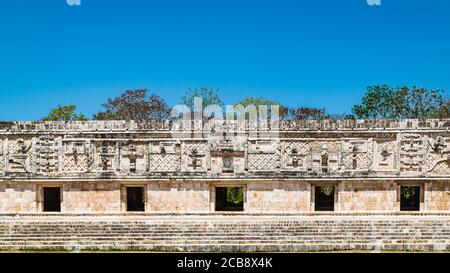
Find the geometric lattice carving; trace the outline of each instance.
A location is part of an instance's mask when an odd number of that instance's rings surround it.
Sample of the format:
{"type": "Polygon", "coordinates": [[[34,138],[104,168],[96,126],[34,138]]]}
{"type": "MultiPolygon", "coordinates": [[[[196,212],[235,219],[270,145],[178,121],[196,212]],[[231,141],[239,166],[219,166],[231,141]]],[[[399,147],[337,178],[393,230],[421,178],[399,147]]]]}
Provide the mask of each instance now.
{"type": "Polygon", "coordinates": [[[180,171],[181,163],[181,159],[180,155],[176,154],[150,154],[149,157],[149,171],[152,172],[176,172],[180,171]]]}
{"type": "Polygon", "coordinates": [[[206,159],[209,154],[210,147],[207,142],[199,141],[193,142],[183,142],[183,155],[184,167],[187,171],[202,172],[206,171],[207,167],[206,159]]]}
{"type": "Polygon", "coordinates": [[[282,163],[283,169],[300,170],[307,169],[307,158],[310,153],[310,148],[307,142],[293,141],[286,141],[282,143],[282,163]]]}
{"type": "Polygon", "coordinates": [[[343,160],[342,164],[343,164],[346,170],[365,170],[365,171],[369,170],[372,165],[372,159],[370,154],[368,153],[359,153],[355,154],[345,154],[342,160],[343,160]]]}
{"type": "Polygon", "coordinates": [[[205,142],[185,142],[184,145],[184,153],[187,154],[192,154],[194,151],[194,149],[196,153],[200,155],[207,155],[205,154],[209,153],[209,144],[205,142]]]}
{"type": "MultiPolygon", "coordinates": [[[[281,151],[280,147],[281,143],[275,140],[253,140],[248,143],[247,167],[249,171],[264,171],[268,172],[272,171],[279,170],[281,166],[281,151]]],[[[292,150],[290,150],[291,154],[290,156],[297,156],[292,154],[292,150]]]]}
{"type": "Polygon", "coordinates": [[[274,170],[279,168],[280,166],[280,159],[279,154],[272,153],[270,154],[248,154],[248,167],[249,171],[274,171],[274,170]]]}
{"type": "Polygon", "coordinates": [[[297,150],[298,154],[309,154],[310,150],[309,144],[307,142],[293,141],[285,141],[283,144],[284,148],[284,152],[288,153],[288,154],[292,152],[293,149],[297,150]]]}
{"type": "MultiPolygon", "coordinates": [[[[381,172],[386,172],[382,175],[428,177],[434,175],[450,175],[450,134],[447,130],[450,120],[444,122],[434,121],[430,123],[412,122],[379,124],[375,127],[367,130],[353,130],[343,131],[327,129],[322,131],[308,123],[298,123],[298,129],[276,131],[276,135],[262,131],[256,135],[242,134],[224,137],[204,133],[201,138],[194,135],[181,138],[170,135],[170,131],[147,130],[144,124],[107,122],[14,124],[11,130],[0,130],[0,172],[15,177],[30,177],[34,173],[54,177],[60,170],[62,178],[65,173],[87,173],[82,177],[95,178],[99,172],[114,175],[150,174],[156,176],[161,172],[178,172],[185,177],[202,175],[215,176],[249,175],[247,171],[254,172],[265,171],[267,177],[277,177],[278,172],[288,176],[318,177],[330,173],[337,177],[375,177],[381,172]],[[382,129],[386,126],[393,126],[392,130],[382,129]],[[129,126],[131,130],[123,130],[129,126]]],[[[362,123],[356,122],[356,127],[362,129],[362,123]]],[[[3,128],[10,126],[2,124],[3,128]]]]}
{"type": "Polygon", "coordinates": [[[446,161],[442,161],[436,164],[431,171],[436,174],[450,174],[450,170],[449,161],[445,160],[446,161]]]}
{"type": "Polygon", "coordinates": [[[428,172],[432,172],[442,159],[441,155],[436,153],[429,152],[426,158],[426,168],[428,172]]]}
{"type": "Polygon", "coordinates": [[[89,153],[88,148],[86,142],[82,141],[75,142],[65,142],[63,147],[62,160],[62,172],[87,172],[90,166],[89,153]]]}
{"type": "Polygon", "coordinates": [[[371,168],[372,164],[372,143],[364,140],[357,140],[343,143],[343,151],[342,164],[346,170],[367,171],[371,168]]]}
{"type": "Polygon", "coordinates": [[[438,174],[448,174],[448,166],[450,159],[450,143],[449,145],[450,139],[447,137],[438,136],[435,138],[429,138],[427,147],[428,152],[426,158],[426,163],[427,171],[438,174]]]}
{"type": "Polygon", "coordinates": [[[22,154],[24,150],[25,150],[30,147],[32,142],[33,141],[29,138],[18,138],[16,139],[9,139],[8,142],[8,154],[12,155],[13,154],[22,154]]]}
{"type": "Polygon", "coordinates": [[[392,141],[386,140],[377,140],[375,143],[376,146],[375,151],[375,167],[374,167],[376,171],[393,171],[397,170],[398,166],[398,146],[396,141],[390,140],[392,141]]]}
{"type": "Polygon", "coordinates": [[[88,156],[83,154],[77,155],[72,155],[68,154],[63,156],[62,171],[65,172],[86,172],[88,169],[88,156]]]}

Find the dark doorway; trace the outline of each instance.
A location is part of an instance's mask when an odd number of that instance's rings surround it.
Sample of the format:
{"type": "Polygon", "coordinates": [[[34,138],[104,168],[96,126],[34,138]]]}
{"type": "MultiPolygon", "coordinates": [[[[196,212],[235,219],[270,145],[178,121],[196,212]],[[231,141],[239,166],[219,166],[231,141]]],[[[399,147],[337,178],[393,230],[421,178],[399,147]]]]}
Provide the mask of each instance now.
{"type": "Polygon", "coordinates": [[[333,186],[316,186],[315,189],[315,211],[334,211],[334,199],[335,187],[333,186]]]}
{"type": "Polygon", "coordinates": [[[400,189],[401,199],[400,210],[403,211],[420,211],[420,186],[401,186],[400,189]]]}
{"type": "Polygon", "coordinates": [[[44,198],[43,207],[43,211],[46,212],[60,212],[61,210],[61,198],[60,187],[44,187],[43,190],[44,198]]]}
{"type": "Polygon", "coordinates": [[[244,202],[243,187],[216,187],[216,203],[215,207],[216,211],[244,211],[244,202]]]}
{"type": "Polygon", "coordinates": [[[144,188],[145,187],[127,187],[127,211],[145,211],[144,188]]]}

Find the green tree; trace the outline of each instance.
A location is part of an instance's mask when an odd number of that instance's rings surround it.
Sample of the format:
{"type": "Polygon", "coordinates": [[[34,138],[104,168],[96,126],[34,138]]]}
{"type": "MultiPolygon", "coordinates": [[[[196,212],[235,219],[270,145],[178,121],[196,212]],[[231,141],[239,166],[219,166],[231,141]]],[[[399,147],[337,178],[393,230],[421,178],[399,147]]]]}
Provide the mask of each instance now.
{"type": "Polygon", "coordinates": [[[279,107],[279,115],[282,119],[287,117],[289,112],[289,108],[282,105],[279,102],[275,101],[262,97],[245,97],[244,99],[235,103],[235,105],[242,105],[243,107],[247,107],[251,105],[254,105],[258,110],[259,106],[265,106],[278,105],[279,107]]]}
{"type": "Polygon", "coordinates": [[[181,97],[180,101],[180,105],[181,104],[188,106],[191,111],[194,111],[194,99],[199,96],[202,100],[202,111],[206,106],[213,105],[218,105],[222,107],[223,106],[223,102],[220,97],[218,93],[219,90],[208,87],[202,87],[200,88],[195,88],[197,89],[189,88],[188,90],[185,94],[185,95],[181,97]]]}
{"type": "Polygon", "coordinates": [[[137,121],[156,120],[163,120],[169,118],[170,109],[164,99],[163,99],[158,95],[154,94],[148,95],[148,89],[139,89],[137,90],[128,90],[116,98],[109,98],[106,103],[101,106],[105,109],[94,115],[94,119],[99,120],[133,120],[137,121]]]}
{"type": "Polygon", "coordinates": [[[437,113],[437,117],[436,118],[444,119],[445,118],[450,118],[450,100],[446,100],[448,101],[441,107],[437,113]]]}
{"type": "Polygon", "coordinates": [[[321,120],[326,119],[331,117],[326,113],[326,112],[325,108],[304,107],[300,107],[296,108],[290,108],[289,111],[289,119],[294,120],[321,120]]]}
{"type": "Polygon", "coordinates": [[[237,205],[242,203],[244,199],[243,195],[243,191],[242,188],[238,187],[228,187],[227,190],[227,201],[232,204],[237,205]]]}
{"type": "Polygon", "coordinates": [[[58,106],[50,110],[49,114],[41,120],[46,121],[84,121],[88,119],[82,114],[77,114],[76,111],[76,106],[74,105],[58,105],[58,106]]]}
{"type": "Polygon", "coordinates": [[[419,88],[415,86],[411,88],[406,86],[393,88],[387,85],[374,85],[368,87],[366,93],[362,99],[362,103],[353,106],[352,112],[356,118],[365,119],[394,119],[417,118],[442,118],[449,114],[449,106],[443,97],[444,91],[431,89],[419,88]]]}
{"type": "Polygon", "coordinates": [[[327,196],[329,196],[333,194],[334,194],[334,187],[332,186],[320,186],[320,192],[327,196]]]}
{"type": "Polygon", "coordinates": [[[401,194],[406,200],[409,200],[415,196],[416,194],[415,188],[413,187],[407,186],[409,187],[402,187],[401,194]]]}
{"type": "Polygon", "coordinates": [[[445,111],[448,112],[448,104],[443,95],[445,91],[441,90],[429,90],[429,89],[413,87],[407,94],[407,106],[405,110],[405,118],[440,118],[445,111]]]}

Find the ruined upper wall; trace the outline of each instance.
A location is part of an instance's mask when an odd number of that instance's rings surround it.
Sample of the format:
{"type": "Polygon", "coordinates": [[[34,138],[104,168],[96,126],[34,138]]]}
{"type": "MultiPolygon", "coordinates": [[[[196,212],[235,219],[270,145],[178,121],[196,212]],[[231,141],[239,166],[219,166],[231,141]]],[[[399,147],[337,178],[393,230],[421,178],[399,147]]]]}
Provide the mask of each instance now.
{"type": "MultiPolygon", "coordinates": [[[[435,119],[429,119],[427,120],[335,120],[281,121],[274,127],[283,131],[302,130],[381,130],[391,129],[395,130],[428,129],[446,129],[450,128],[450,119],[441,120],[435,119]]],[[[80,121],[76,122],[0,122],[0,133],[6,131],[87,131],[110,130],[172,130],[174,125],[172,121],[149,121],[145,122],[123,121],[80,121]]],[[[228,128],[236,127],[236,122],[229,122],[228,128]]],[[[247,127],[253,128],[247,124],[247,127]]]]}
{"type": "Polygon", "coordinates": [[[450,120],[406,120],[402,121],[335,121],[281,122],[265,132],[254,132],[247,127],[247,133],[235,133],[235,124],[226,125],[227,134],[201,133],[173,134],[173,124],[169,122],[153,122],[141,123],[118,121],[60,122],[31,123],[27,122],[0,123],[0,179],[77,178],[81,179],[92,178],[192,178],[218,177],[235,178],[335,178],[432,177],[450,178],[450,120]]]}

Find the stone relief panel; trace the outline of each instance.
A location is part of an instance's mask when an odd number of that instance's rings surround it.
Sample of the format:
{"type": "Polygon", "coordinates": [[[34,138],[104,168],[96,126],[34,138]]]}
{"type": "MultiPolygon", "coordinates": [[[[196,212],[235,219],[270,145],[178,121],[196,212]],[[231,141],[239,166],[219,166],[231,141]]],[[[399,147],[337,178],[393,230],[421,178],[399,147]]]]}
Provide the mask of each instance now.
{"type": "Polygon", "coordinates": [[[4,142],[1,138],[0,140],[0,173],[4,173],[5,169],[5,164],[4,166],[5,161],[4,163],[5,160],[3,154],[4,156],[3,148],[4,150],[3,144],[4,142]]]}
{"type": "Polygon", "coordinates": [[[409,133],[401,134],[400,145],[400,172],[423,172],[425,150],[424,147],[424,143],[423,138],[421,134],[409,133]]]}
{"type": "Polygon", "coordinates": [[[225,139],[221,138],[213,137],[209,139],[210,148],[211,164],[211,173],[215,175],[224,174],[240,174],[245,173],[245,162],[246,140],[245,138],[238,136],[233,137],[226,137],[225,139]]]}
{"type": "Polygon", "coordinates": [[[94,160],[94,170],[98,172],[115,172],[117,169],[117,143],[112,141],[100,141],[94,143],[94,151],[95,155],[94,160]]]}
{"type": "Polygon", "coordinates": [[[17,173],[31,173],[35,171],[33,164],[32,154],[32,150],[33,142],[32,138],[19,138],[12,139],[8,139],[8,145],[7,170],[8,172],[17,173]]]}
{"type": "Polygon", "coordinates": [[[308,170],[314,173],[331,173],[339,171],[339,158],[341,150],[341,141],[310,141],[311,152],[311,156],[310,163],[308,170]]]}
{"type": "Polygon", "coordinates": [[[59,152],[58,141],[54,135],[40,135],[36,143],[36,168],[37,172],[42,173],[54,173],[59,172],[59,152]]]}
{"type": "Polygon", "coordinates": [[[146,145],[142,143],[136,143],[133,142],[129,143],[123,144],[119,146],[120,160],[120,172],[128,174],[144,174],[146,171],[146,162],[145,158],[146,150],[146,145]]]}
{"type": "Polygon", "coordinates": [[[134,132],[113,131],[117,128],[111,128],[107,135],[87,132],[61,131],[65,125],[59,125],[55,134],[48,130],[32,131],[34,127],[25,132],[23,128],[16,132],[0,132],[0,173],[13,176],[28,176],[32,174],[54,176],[58,174],[77,173],[88,173],[94,175],[100,173],[131,175],[135,174],[155,176],[168,174],[186,176],[212,176],[251,175],[264,172],[268,175],[280,173],[287,176],[291,175],[320,176],[329,173],[344,176],[363,176],[371,172],[384,172],[382,176],[405,176],[420,175],[437,176],[450,175],[450,135],[446,130],[432,131],[427,127],[426,132],[404,126],[397,131],[384,131],[382,127],[372,131],[357,130],[324,132],[311,130],[305,131],[282,132],[282,139],[266,135],[213,136],[203,139],[177,139],[164,132],[143,131],[138,133],[134,132]]]}
{"type": "Polygon", "coordinates": [[[181,162],[180,145],[176,142],[150,142],[149,165],[149,172],[177,172],[181,170],[181,162]]]}
{"type": "Polygon", "coordinates": [[[436,164],[431,171],[433,174],[442,175],[446,175],[450,174],[450,170],[449,163],[448,161],[443,161],[436,163],[436,164]]]}
{"type": "Polygon", "coordinates": [[[70,141],[66,142],[63,142],[62,161],[62,172],[87,172],[89,169],[93,161],[90,156],[91,155],[90,148],[89,144],[85,141],[70,141]]]}
{"type": "Polygon", "coordinates": [[[306,171],[308,168],[308,159],[310,155],[310,146],[308,142],[298,141],[285,141],[281,143],[282,149],[282,167],[284,170],[297,171],[306,171]]]}
{"type": "Polygon", "coordinates": [[[210,156],[210,148],[209,144],[205,141],[186,141],[182,143],[182,162],[183,170],[189,172],[206,172],[210,166],[209,162],[210,156]]]}
{"type": "Polygon", "coordinates": [[[372,139],[367,140],[363,139],[358,140],[344,140],[342,144],[342,163],[345,170],[358,171],[368,171],[372,168],[373,158],[372,151],[373,153],[373,143],[372,139]]]}
{"type": "Polygon", "coordinates": [[[249,141],[248,150],[248,157],[247,162],[248,170],[252,172],[259,171],[272,171],[279,170],[281,165],[281,155],[278,142],[271,140],[266,141],[262,140],[263,141],[249,141]]]}
{"type": "Polygon", "coordinates": [[[248,157],[248,170],[251,171],[274,171],[279,168],[280,164],[279,157],[280,159],[279,155],[275,154],[249,154],[248,157]]]}
{"type": "Polygon", "coordinates": [[[450,174],[450,138],[446,136],[437,136],[433,137],[427,137],[427,151],[426,164],[427,172],[434,174],[440,175],[445,174],[450,174]]]}
{"type": "Polygon", "coordinates": [[[398,145],[397,141],[391,140],[376,140],[374,144],[374,151],[375,149],[374,158],[374,170],[383,172],[394,171],[398,171],[398,145]]]}

